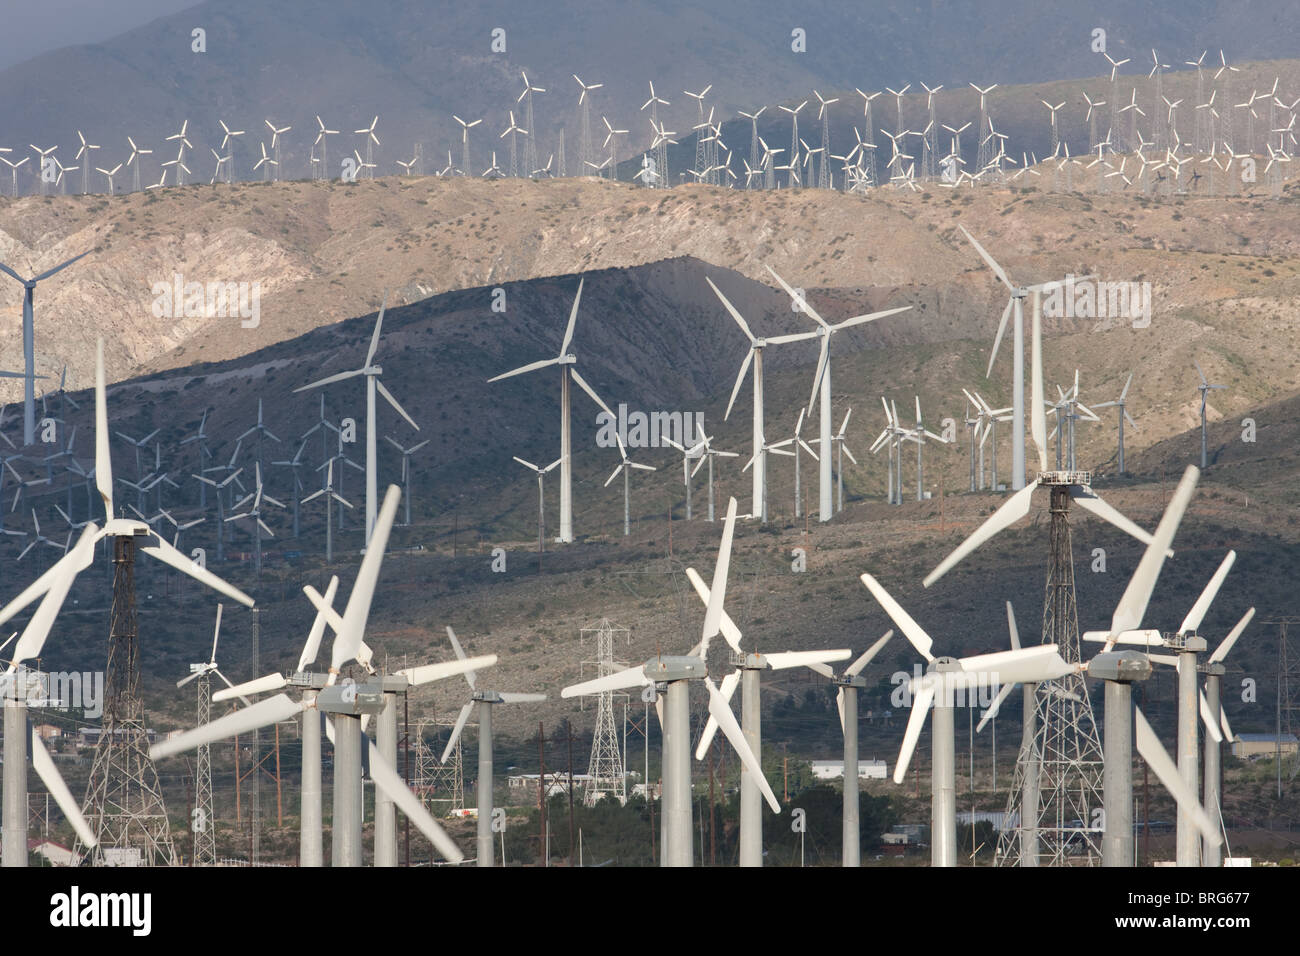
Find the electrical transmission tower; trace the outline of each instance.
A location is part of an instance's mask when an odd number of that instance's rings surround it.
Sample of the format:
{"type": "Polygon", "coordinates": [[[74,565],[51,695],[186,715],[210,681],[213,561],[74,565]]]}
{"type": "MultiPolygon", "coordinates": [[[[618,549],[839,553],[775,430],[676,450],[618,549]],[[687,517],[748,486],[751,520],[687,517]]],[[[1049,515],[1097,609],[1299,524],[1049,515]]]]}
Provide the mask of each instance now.
{"type": "MultiPolygon", "coordinates": [[[[1300,728],[1300,722],[1294,716],[1300,709],[1300,656],[1293,654],[1289,646],[1288,624],[1300,624],[1300,618],[1290,617],[1260,622],[1264,625],[1276,625],[1278,629],[1278,683],[1276,696],[1277,770],[1277,793],[1280,800],[1283,793],[1283,764],[1285,757],[1281,751],[1281,742],[1287,734],[1295,734],[1300,728]]],[[[1293,758],[1293,766],[1286,775],[1288,785],[1300,771],[1300,757],[1293,758]]]]}
{"type": "Polygon", "coordinates": [[[465,810],[462,745],[460,736],[445,762],[439,762],[437,749],[438,741],[454,725],[454,721],[433,718],[420,720],[414,742],[416,769],[414,789],[423,802],[432,810],[442,810],[445,816],[465,810]]]}
{"type": "MultiPolygon", "coordinates": [[[[104,718],[92,765],[83,812],[98,842],[90,861],[94,866],[132,864],[171,866],[178,863],[157,772],[147,753],[149,745],[139,690],[138,628],[134,584],[135,541],[132,536],[114,535],[113,590],[106,678],[106,696],[104,718]]],[[[79,841],[75,849],[79,855],[85,852],[79,841]]]]}
{"type": "MultiPolygon", "coordinates": [[[[614,714],[614,691],[607,691],[597,695],[597,714],[588,773],[589,779],[583,798],[584,804],[589,807],[608,796],[623,804],[627,801],[626,776],[621,744],[616,729],[614,714]]],[[[590,638],[595,642],[596,655],[594,660],[583,661],[582,665],[595,665],[598,676],[605,676],[627,667],[626,663],[615,660],[614,648],[615,635],[623,636],[625,644],[631,641],[629,629],[612,624],[608,619],[602,618],[594,628],[585,628],[580,631],[582,644],[590,638]]]]}
{"type": "MultiPolygon", "coordinates": [[[[210,744],[205,742],[197,750],[196,759],[194,811],[191,826],[194,838],[193,849],[193,866],[214,866],[217,859],[216,850],[215,817],[213,804],[210,751],[210,744]]],[[[211,671],[206,670],[201,673],[196,682],[197,706],[196,727],[206,726],[210,719],[211,685],[211,671]]]]}
{"type": "MultiPolygon", "coordinates": [[[[1008,827],[999,839],[997,861],[1000,866],[1035,866],[1100,865],[1102,828],[1092,815],[1102,807],[1103,756],[1086,682],[1080,672],[1033,685],[1033,699],[1025,707],[1026,720],[1033,724],[1024,734],[1007,807],[1007,819],[1018,821],[1014,828],[1008,827]]],[[[1041,644],[1055,643],[1066,662],[1077,663],[1081,658],[1069,514],[1071,485],[1089,486],[1091,475],[1085,472],[1058,471],[1044,474],[1039,481],[1050,488],[1050,549],[1041,644]]]]}

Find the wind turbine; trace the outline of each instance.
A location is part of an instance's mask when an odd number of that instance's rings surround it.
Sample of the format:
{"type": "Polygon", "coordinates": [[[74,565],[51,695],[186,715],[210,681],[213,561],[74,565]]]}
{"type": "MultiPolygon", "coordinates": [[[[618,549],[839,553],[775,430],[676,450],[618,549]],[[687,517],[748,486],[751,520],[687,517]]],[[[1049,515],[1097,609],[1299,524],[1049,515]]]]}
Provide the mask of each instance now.
{"type": "MultiPolygon", "coordinates": [[[[480,868],[494,866],[493,838],[491,825],[494,802],[493,791],[493,744],[492,711],[494,705],[502,704],[542,702],[548,698],[546,694],[500,692],[478,689],[475,670],[466,669],[462,672],[470,688],[471,699],[462,706],[440,761],[445,763],[477,703],[479,731],[477,821],[477,863],[480,868]]],[[[447,634],[457,658],[462,662],[470,662],[451,627],[447,626],[447,634]]]]}
{"type": "MultiPolygon", "coordinates": [[[[374,145],[381,145],[379,140],[374,132],[378,121],[378,115],[375,115],[369,127],[361,129],[354,130],[354,134],[365,134],[365,143],[367,150],[365,163],[361,165],[372,170],[374,167],[372,151],[374,145]]],[[[371,172],[367,178],[373,179],[373,172],[371,172]]]]}
{"type": "Polygon", "coordinates": [[[224,551],[225,499],[222,493],[225,488],[237,480],[243,469],[239,468],[231,472],[219,482],[199,474],[192,474],[192,476],[203,485],[211,485],[214,489],[218,507],[218,548],[217,559],[218,563],[224,562],[224,551]]]}
{"type": "Polygon", "coordinates": [[[624,536],[628,536],[630,532],[630,473],[632,469],[651,471],[657,470],[655,467],[631,461],[621,438],[616,435],[621,458],[620,463],[606,481],[604,487],[608,486],[621,472],[624,477],[624,536]]]}
{"type": "Polygon", "coordinates": [[[80,146],[74,158],[79,161],[82,174],[82,195],[89,193],[89,175],[92,165],[91,155],[92,151],[100,149],[100,145],[88,143],[79,129],[77,133],[80,142],[80,146]]]}
{"type": "MultiPolygon", "coordinates": [[[[1032,350],[1036,394],[1041,397],[1041,293],[1065,285],[1066,279],[1029,286],[1019,286],[1013,283],[1002,268],[960,223],[959,228],[1010,293],[1008,301],[1001,318],[985,376],[990,375],[1009,318],[1014,312],[1013,335],[1013,441],[1012,489],[1019,490],[1025,488],[1024,353],[1023,301],[1026,296],[1033,295],[1032,350]]],[[[1045,411],[1036,401],[1031,407],[1033,437],[1038,449],[1040,471],[1047,471],[1045,411]]],[[[1076,281],[1093,278],[1087,275],[1076,281]]]]}
{"type": "Polygon", "coordinates": [[[957,690],[968,693],[979,688],[1011,683],[1036,683],[1065,676],[1076,669],[1062,658],[1055,643],[959,658],[933,656],[932,639],[871,574],[865,573],[859,577],[915,649],[929,662],[926,675],[908,681],[912,709],[893,776],[895,783],[902,784],[929,711],[933,704],[931,844],[933,866],[956,866],[956,832],[954,703],[957,690]]]}
{"type": "Polygon", "coordinates": [[[253,169],[255,171],[259,168],[263,168],[263,181],[269,181],[270,177],[270,166],[278,166],[278,161],[269,157],[266,151],[266,146],[264,142],[260,142],[261,158],[254,164],[253,169]]]}
{"type": "MultiPolygon", "coordinates": [[[[224,152],[233,139],[245,134],[246,130],[230,130],[223,120],[219,120],[219,124],[223,131],[223,136],[220,150],[224,152]]],[[[227,163],[226,176],[226,181],[229,185],[232,181],[233,157],[233,145],[230,152],[224,157],[219,160],[227,163]]]]}
{"type": "Polygon", "coordinates": [[[510,153],[509,176],[517,179],[519,172],[517,145],[517,140],[515,134],[522,132],[526,137],[529,133],[528,129],[517,126],[512,109],[509,113],[509,125],[506,130],[501,133],[499,139],[510,135],[510,153]]]}
{"type": "Polygon", "coordinates": [[[1122,476],[1125,472],[1124,437],[1124,424],[1126,420],[1137,430],[1137,425],[1127,411],[1126,406],[1126,396],[1133,378],[1133,373],[1130,374],[1118,399],[1094,405],[1094,409],[1110,407],[1116,407],[1118,411],[1118,473],[1122,476]]]}
{"type": "MultiPolygon", "coordinates": [[[[685,491],[685,500],[686,520],[692,520],[692,496],[691,479],[702,463],[707,443],[703,438],[691,445],[684,445],[680,444],[667,435],[662,439],[671,447],[682,453],[683,457],[683,480],[685,491]],[[696,467],[692,469],[690,463],[693,458],[697,461],[696,467]]],[[[702,426],[698,430],[702,436],[702,426]]]]}
{"type": "Polygon", "coordinates": [[[411,523],[410,510],[410,457],[431,441],[427,439],[408,448],[404,447],[391,437],[385,436],[386,440],[396,448],[402,455],[402,470],[403,496],[405,500],[405,519],[403,525],[409,527],[411,523]]]}
{"type": "MultiPolygon", "coordinates": [[[[747,471],[756,464],[759,459],[766,461],[767,454],[771,454],[794,457],[796,453],[785,448],[794,442],[794,438],[789,438],[776,442],[770,443],[766,442],[765,437],[760,435],[758,449],[742,468],[742,472],[747,471]]],[[[766,523],[769,511],[768,506],[769,500],[765,475],[764,483],[758,503],[760,510],[758,515],[749,514],[749,517],[758,517],[761,523],[766,523]]]]}
{"type": "Polygon", "coordinates": [[[473,168],[470,163],[470,152],[468,136],[468,130],[484,122],[481,118],[470,122],[465,121],[453,113],[453,118],[462,128],[462,166],[461,175],[471,177],[473,168]]]}
{"type": "MultiPolygon", "coordinates": [[[[379,713],[379,699],[384,696],[382,681],[370,681],[360,687],[337,683],[343,664],[370,655],[363,639],[386,546],[401,495],[399,487],[390,485],[374,529],[375,533],[360,566],[344,613],[340,616],[312,589],[305,589],[320,602],[317,607],[335,631],[329,673],[315,680],[303,675],[302,685],[313,691],[296,702],[283,692],[151,747],[150,757],[156,760],[192,749],[202,744],[259,729],[303,714],[308,725],[316,721],[310,710],[332,715],[335,752],[333,842],[332,865],[354,866],[361,865],[362,783],[362,716],[379,713]]],[[[449,861],[460,862],[464,855],[411,792],[381,748],[367,739],[370,773],[378,791],[404,813],[449,861]]],[[[287,687],[291,679],[277,673],[234,688],[244,694],[287,687]]],[[[304,668],[314,661],[322,627],[314,627],[300,662],[304,668]]],[[[459,672],[461,665],[426,665],[433,670],[459,672]]]]}
{"type": "Polygon", "coordinates": [[[366,539],[367,546],[373,532],[377,501],[377,463],[376,390],[414,428],[419,432],[419,427],[380,380],[383,369],[373,362],[379,342],[386,305],[387,292],[385,292],[364,363],[360,368],[332,375],[295,389],[295,393],[330,384],[360,375],[366,378],[366,539]]]}
{"type": "MultiPolygon", "coordinates": [[[[272,124],[270,120],[266,118],[265,124],[272,133],[272,147],[274,154],[274,164],[276,168],[277,177],[279,174],[281,151],[280,140],[283,135],[292,129],[291,125],[282,128],[278,128],[272,124]]],[[[368,145],[368,159],[369,157],[369,143],[368,145]]],[[[373,122],[370,130],[373,130],[373,122]]]]}
{"type": "MultiPolygon", "coordinates": [[[[760,678],[765,670],[781,670],[804,666],[825,674],[830,663],[847,659],[852,653],[847,649],[768,653],[746,652],[741,647],[741,633],[724,609],[719,624],[722,634],[734,653],[735,669],[724,677],[719,688],[720,696],[728,706],[737,686],[742,685],[742,732],[751,751],[761,764],[761,717],[760,678]]],[[[761,786],[750,769],[742,765],[740,788],[740,867],[762,867],[762,845],[761,786]]],[[[710,747],[719,725],[718,718],[711,713],[695,752],[696,760],[702,760],[710,747]]],[[[690,568],[688,578],[707,610],[711,591],[697,572],[690,568]]],[[[707,658],[706,644],[701,651],[701,658],[707,658]]]]}
{"type": "Polygon", "coordinates": [[[334,458],[329,458],[318,470],[323,467],[327,469],[326,481],[324,487],[303,499],[302,504],[306,503],[321,495],[326,495],[327,541],[327,551],[326,558],[328,564],[332,561],[333,527],[333,501],[352,509],[351,503],[345,500],[334,488],[333,471],[334,458]]]}
{"type": "Polygon", "coordinates": [[[1200,383],[1197,387],[1200,394],[1201,446],[1201,468],[1206,469],[1208,462],[1207,435],[1206,413],[1207,407],[1207,398],[1209,390],[1226,389],[1226,385],[1212,384],[1208,382],[1198,362],[1194,360],[1200,379],[1200,383]]]}
{"type": "Polygon", "coordinates": [[[225,518],[226,523],[252,517],[255,543],[254,559],[255,563],[255,571],[260,581],[261,561],[261,534],[264,530],[270,537],[275,535],[262,519],[262,502],[284,509],[285,505],[276,499],[264,493],[260,464],[255,464],[256,478],[254,490],[233,506],[237,510],[252,501],[248,510],[225,518]]]}
{"type": "MultiPolygon", "coordinates": [[[[819,457],[809,444],[802,439],[801,430],[808,410],[801,406],[793,437],[795,464],[795,504],[794,513],[796,518],[802,517],[801,465],[799,452],[802,447],[815,461],[820,461],[819,457]]],[[[847,424],[847,415],[844,423],[847,424]]]]}
{"type": "Polygon", "coordinates": [[[618,419],[574,367],[578,357],[569,352],[585,277],[579,283],[558,355],[554,358],[540,360],[488,379],[490,383],[551,366],[560,366],[561,374],[560,522],[559,541],[570,544],[573,540],[572,517],[572,465],[571,446],[570,377],[613,419],[618,419]]]}
{"type": "Polygon", "coordinates": [[[167,142],[179,141],[179,150],[177,159],[169,163],[178,167],[177,175],[178,185],[184,185],[184,178],[183,173],[189,173],[188,169],[184,164],[184,152],[186,148],[193,148],[186,136],[188,124],[188,120],[184,120],[180,131],[176,134],[166,137],[167,142]]]}
{"type": "Polygon", "coordinates": [[[828,522],[833,514],[831,469],[832,409],[832,396],[830,354],[830,343],[834,335],[846,329],[910,310],[910,305],[847,318],[833,325],[825,321],[807,301],[804,295],[791,287],[768,265],[767,270],[790,296],[797,309],[810,317],[817,325],[816,334],[821,340],[819,359],[808,404],[810,413],[820,388],[821,408],[819,446],[823,451],[820,461],[819,484],[819,521],[828,522]]]}
{"type": "Polygon", "coordinates": [[[89,254],[89,250],[31,278],[25,279],[4,263],[0,263],[0,270],[22,284],[24,289],[22,320],[24,360],[25,364],[24,383],[24,446],[31,446],[35,441],[35,401],[34,382],[36,378],[34,352],[34,291],[38,283],[54,275],[89,254]]]}
{"type": "Polygon", "coordinates": [[[544,551],[544,476],[562,462],[559,458],[544,468],[513,455],[513,459],[536,473],[538,481],[538,493],[539,513],[538,518],[539,554],[544,551]]]}
{"type": "Polygon", "coordinates": [[[654,687],[657,698],[661,692],[663,700],[659,710],[663,733],[662,848],[660,860],[662,866],[693,866],[693,849],[688,690],[690,681],[702,681],[709,695],[709,710],[775,813],[781,808],[743,731],[721,693],[708,676],[704,660],[709,642],[721,632],[731,547],[736,515],[736,499],[730,498],[699,644],[686,656],[657,656],[640,665],[564,688],[560,696],[567,698],[635,687],[654,687]]]}
{"type": "Polygon", "coordinates": [[[31,157],[25,157],[16,163],[4,157],[0,157],[0,162],[3,162],[11,168],[11,194],[15,199],[17,196],[17,187],[16,183],[17,169],[28,162],[31,157]]]}
{"type": "Polygon", "coordinates": [[[313,145],[321,145],[321,168],[324,174],[323,178],[327,179],[332,178],[329,171],[328,158],[327,139],[328,135],[337,135],[340,130],[328,129],[319,115],[316,115],[319,129],[316,139],[313,145]]]}

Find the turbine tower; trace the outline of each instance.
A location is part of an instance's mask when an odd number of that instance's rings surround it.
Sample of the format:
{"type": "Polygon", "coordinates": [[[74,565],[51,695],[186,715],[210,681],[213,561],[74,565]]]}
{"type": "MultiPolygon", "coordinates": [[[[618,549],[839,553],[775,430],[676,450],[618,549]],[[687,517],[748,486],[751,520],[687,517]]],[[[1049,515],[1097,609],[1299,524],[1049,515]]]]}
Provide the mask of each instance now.
{"type": "Polygon", "coordinates": [[[1201,451],[1200,458],[1201,469],[1204,470],[1208,466],[1207,425],[1207,399],[1209,391],[1227,389],[1225,385],[1209,383],[1198,363],[1194,360],[1200,379],[1200,383],[1197,387],[1200,394],[1201,451]]]}
{"type": "Polygon", "coordinates": [[[545,93],[547,89],[533,86],[530,82],[525,72],[521,71],[524,87],[516,102],[523,101],[525,105],[525,128],[529,134],[524,144],[524,167],[530,176],[533,170],[538,168],[538,160],[534,120],[533,99],[533,93],[545,93]]]}

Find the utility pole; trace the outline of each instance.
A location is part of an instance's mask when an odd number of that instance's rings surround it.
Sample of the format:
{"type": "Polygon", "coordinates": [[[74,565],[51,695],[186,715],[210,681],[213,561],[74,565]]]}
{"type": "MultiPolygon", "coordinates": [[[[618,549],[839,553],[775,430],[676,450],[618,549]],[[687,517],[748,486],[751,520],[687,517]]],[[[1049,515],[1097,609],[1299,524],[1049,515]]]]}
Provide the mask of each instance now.
{"type": "Polygon", "coordinates": [[[547,810],[545,792],[544,727],[542,721],[539,721],[538,739],[539,749],[539,831],[539,846],[543,860],[543,867],[549,867],[549,847],[547,839],[548,830],[547,823],[547,810]]]}

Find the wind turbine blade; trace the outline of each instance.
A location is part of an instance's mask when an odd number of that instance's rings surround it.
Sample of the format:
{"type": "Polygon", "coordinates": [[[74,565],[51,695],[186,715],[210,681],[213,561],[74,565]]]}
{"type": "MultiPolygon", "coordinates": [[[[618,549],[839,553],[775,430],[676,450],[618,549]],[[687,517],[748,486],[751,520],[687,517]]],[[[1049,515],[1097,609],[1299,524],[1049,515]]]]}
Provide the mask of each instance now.
{"type": "Polygon", "coordinates": [[[1136,747],[1157,777],[1174,798],[1180,810],[1187,813],[1204,838],[1218,846],[1222,841],[1216,826],[1199,802],[1197,795],[1183,780],[1176,766],[1162,745],[1140,709],[1135,707],[1134,714],[1136,747]]]}
{"type": "Polygon", "coordinates": [[[981,732],[986,724],[991,720],[995,718],[1002,704],[1010,694],[1016,685],[1013,683],[1004,683],[988,709],[984,713],[976,728],[977,733],[981,732]]]}
{"type": "Polygon", "coordinates": [[[107,419],[105,376],[103,358],[103,341],[101,337],[97,342],[96,388],[96,461],[95,474],[96,486],[105,507],[106,520],[112,520],[114,515],[112,492],[113,483],[107,419]]]}
{"type": "Polygon", "coordinates": [[[913,306],[905,306],[878,312],[856,316],[842,321],[832,327],[837,331],[852,327],[910,310],[913,306]]]}
{"type": "Polygon", "coordinates": [[[1013,495],[931,572],[923,581],[923,585],[928,588],[968,555],[997,534],[1025,516],[1029,513],[1033,491],[1038,486],[1035,480],[1013,495]]]}
{"type": "Polygon", "coordinates": [[[739,326],[752,344],[756,339],[747,323],[738,311],[713,282],[712,279],[706,276],[706,281],[710,287],[721,301],[723,305],[739,326]]]}
{"type": "MultiPolygon", "coordinates": [[[[716,718],[710,715],[703,730],[695,752],[695,760],[702,760],[712,743],[719,726],[716,718]]],[[[729,705],[741,678],[741,670],[737,668],[724,675],[719,690],[722,697],[729,705]]]]}
{"type": "Polygon", "coordinates": [[[355,658],[362,642],[374,593],[391,529],[402,493],[396,485],[390,485],[385,495],[343,616],[342,629],[336,636],[332,649],[330,671],[333,676],[344,663],[355,658]]]}
{"type": "Polygon", "coordinates": [[[811,413],[829,361],[829,336],[823,335],[821,339],[819,358],[811,391],[807,409],[811,413]]]}
{"type": "Polygon", "coordinates": [[[846,676],[855,677],[861,673],[893,636],[894,632],[891,628],[880,638],[863,654],[848,667],[845,671],[846,676]]]}
{"type": "Polygon", "coordinates": [[[754,354],[754,349],[749,349],[742,363],[734,385],[724,418],[724,422],[728,419],[743,382],[753,360],[754,354]]]}
{"type": "Polygon", "coordinates": [[[552,358],[537,361],[486,380],[491,383],[549,366],[559,364],[559,359],[552,358]]]}
{"type": "Polygon", "coordinates": [[[1223,736],[1218,720],[1213,712],[1203,691],[1199,691],[1198,695],[1199,699],[1199,713],[1209,735],[1216,743],[1223,743],[1223,736]]]}
{"type": "Polygon", "coordinates": [[[349,371],[343,372],[324,378],[294,389],[294,394],[304,391],[341,381],[364,374],[364,369],[356,369],[349,371]]]}
{"type": "Polygon", "coordinates": [[[805,296],[798,295],[770,266],[764,266],[770,274],[775,278],[782,288],[791,297],[792,301],[800,304],[802,310],[811,317],[820,325],[824,327],[830,327],[808,302],[805,296]]]}
{"type": "Polygon", "coordinates": [[[439,762],[445,764],[453,750],[473,710],[474,701],[465,703],[460,711],[446,746],[439,762]]]}
{"type": "MultiPolygon", "coordinates": [[[[1069,486],[1069,492],[1074,501],[1084,508],[1140,541],[1149,545],[1153,539],[1152,535],[1133,522],[1098,496],[1092,489],[1079,486],[1069,486]]],[[[1169,549],[1165,557],[1172,557],[1173,552],[1169,549]]]]}
{"type": "Polygon", "coordinates": [[[495,653],[455,661],[434,663],[402,669],[395,672],[397,676],[405,677],[415,687],[434,681],[443,679],[477,669],[495,665],[499,659],[495,653]]]}
{"type": "Polygon", "coordinates": [[[919,653],[928,661],[935,660],[931,651],[932,639],[920,626],[894,599],[870,573],[862,573],[860,579],[919,653]]]}
{"type": "MultiPolygon", "coordinates": [[[[453,629],[449,625],[445,627],[450,642],[457,659],[463,661],[468,659],[453,629]]],[[[476,690],[476,673],[472,670],[465,672],[466,679],[471,691],[476,690]]]]}
{"type": "Polygon", "coordinates": [[[1004,271],[985,249],[979,244],[963,225],[959,224],[959,228],[981,257],[1005,286],[1013,293],[1017,291],[1016,287],[1010,280],[1004,271]]]}
{"type": "Polygon", "coordinates": [[[532,693],[500,692],[498,695],[501,703],[536,703],[544,701],[548,699],[547,694],[532,693]]]}
{"type": "Polygon", "coordinates": [[[254,600],[243,592],[231,585],[184,554],[156,534],[152,534],[141,544],[137,544],[140,550],[192,577],[216,591],[250,608],[254,606],[254,600]]]}
{"type": "Polygon", "coordinates": [[[1116,635],[1139,628],[1165,559],[1165,554],[1194,492],[1200,471],[1194,466],[1188,466],[1167,507],[1156,530],[1113,615],[1110,630],[1111,636],[1105,645],[1106,652],[1112,649],[1116,635]]]}
{"type": "Polygon", "coordinates": [[[609,407],[597,394],[575,368],[571,366],[570,373],[573,379],[589,396],[596,404],[612,418],[617,420],[617,418],[609,407]]]}
{"type": "Polygon", "coordinates": [[[93,524],[88,524],[83,530],[75,548],[53,566],[51,572],[56,572],[44,597],[14,647],[11,657],[11,666],[15,666],[23,661],[38,658],[55,620],[77,575],[93,563],[95,545],[98,539],[97,530],[93,524]]]}
{"type": "Polygon", "coordinates": [[[1182,622],[1177,633],[1182,634],[1197,632],[1204,617],[1220,589],[1225,578],[1235,561],[1236,555],[1235,550],[1230,550],[1182,622]]]}
{"type": "Polygon", "coordinates": [[[1019,637],[1018,629],[1014,612],[1011,602],[1007,600],[1006,604],[1009,635],[1012,648],[1017,650],[1021,648],[1021,643],[1019,637]]]}
{"type": "Polygon", "coordinates": [[[424,835],[444,858],[453,863],[460,863],[464,857],[457,845],[429,813],[418,798],[407,786],[401,777],[382,755],[375,743],[367,738],[369,750],[369,773],[377,788],[383,792],[424,835]]]}
{"type": "Polygon", "coordinates": [[[280,673],[272,673],[256,679],[216,691],[212,696],[213,702],[220,702],[282,689],[288,685],[288,679],[280,673]]]}
{"type": "Polygon", "coordinates": [[[150,748],[150,759],[157,761],[176,754],[192,750],[205,743],[210,743],[246,733],[290,719],[305,710],[304,702],[291,700],[285,693],[270,698],[234,712],[202,726],[182,733],[168,740],[160,742],[150,748]]]}
{"type": "Polygon", "coordinates": [[[626,689],[632,687],[647,686],[653,683],[645,674],[643,664],[566,687],[561,692],[562,698],[599,694],[606,691],[626,689]]]}
{"type": "Polygon", "coordinates": [[[1255,614],[1255,608],[1251,607],[1227,636],[1218,646],[1209,658],[1209,663],[1220,663],[1231,650],[1240,636],[1255,614]]]}
{"type": "MultiPolygon", "coordinates": [[[[724,608],[720,622],[720,631],[725,640],[735,653],[744,654],[740,647],[741,633],[724,608]]],[[[710,599],[710,588],[693,567],[688,567],[685,574],[703,603],[707,609],[710,599]]],[[[701,641],[700,657],[707,654],[708,641],[701,641]]]]}
{"type": "Polygon", "coordinates": [[[53,760],[33,727],[30,733],[30,747],[33,766],[37,774],[77,834],[80,840],[87,848],[92,849],[97,846],[97,839],[83,815],[77,802],[66,785],[53,760]]]}
{"type": "MultiPolygon", "coordinates": [[[[297,672],[303,672],[316,661],[327,621],[327,615],[323,607],[317,613],[297,665],[297,672]]],[[[339,582],[338,576],[334,575],[331,579],[324,597],[320,599],[320,603],[325,607],[332,609],[339,582]]],[[[319,596],[309,584],[305,589],[310,589],[312,595],[319,596]]]]}
{"type": "Polygon", "coordinates": [[[202,671],[195,671],[188,676],[176,682],[176,688],[181,689],[201,675],[202,671]]]}
{"type": "Polygon", "coordinates": [[[383,318],[386,309],[387,289],[386,289],[382,300],[381,305],[373,331],[364,366],[368,367],[372,365],[374,356],[380,339],[383,318]]]}
{"type": "Polygon", "coordinates": [[[774,670],[787,669],[817,663],[829,663],[848,659],[851,655],[851,650],[847,649],[783,652],[768,653],[763,655],[769,667],[774,670]]]}
{"type": "Polygon", "coordinates": [[[722,538],[720,546],[702,632],[703,641],[708,641],[719,633],[721,619],[724,609],[727,581],[737,508],[736,500],[733,496],[729,500],[722,538]]]}
{"type": "Polygon", "coordinates": [[[751,749],[729,705],[711,679],[706,677],[704,681],[709,694],[709,712],[716,720],[721,730],[730,742],[774,813],[780,814],[780,805],[765,776],[758,758],[751,749]]]}
{"type": "Polygon", "coordinates": [[[419,427],[390,392],[377,377],[375,381],[377,390],[408,423],[419,432],[419,427]]]}
{"type": "Polygon", "coordinates": [[[935,694],[934,684],[926,681],[915,693],[913,697],[911,711],[893,776],[895,784],[902,784],[918,741],[935,694]]]}

